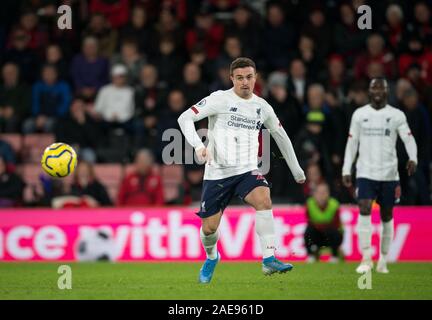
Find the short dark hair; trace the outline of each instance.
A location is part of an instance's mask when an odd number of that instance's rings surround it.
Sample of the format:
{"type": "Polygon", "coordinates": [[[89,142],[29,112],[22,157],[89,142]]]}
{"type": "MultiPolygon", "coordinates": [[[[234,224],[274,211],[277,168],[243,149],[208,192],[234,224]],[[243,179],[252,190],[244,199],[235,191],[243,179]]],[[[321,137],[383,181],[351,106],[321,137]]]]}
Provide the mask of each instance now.
{"type": "Polygon", "coordinates": [[[230,66],[230,74],[232,75],[234,70],[238,68],[253,67],[256,73],[256,67],[255,63],[252,59],[244,57],[239,57],[232,62],[230,66]]]}

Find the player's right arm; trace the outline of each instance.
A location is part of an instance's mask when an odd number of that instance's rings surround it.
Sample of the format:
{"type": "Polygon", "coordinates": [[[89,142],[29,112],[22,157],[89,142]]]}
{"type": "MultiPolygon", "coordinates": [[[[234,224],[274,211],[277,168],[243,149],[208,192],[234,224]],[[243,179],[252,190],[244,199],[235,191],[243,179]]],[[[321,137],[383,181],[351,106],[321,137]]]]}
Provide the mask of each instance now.
{"type": "Polygon", "coordinates": [[[207,117],[217,114],[220,107],[222,97],[216,92],[210,95],[188,109],[181,114],[178,119],[179,126],[187,141],[195,150],[198,156],[202,159],[209,160],[209,155],[203,143],[196,130],[194,123],[207,117]]]}
{"type": "Polygon", "coordinates": [[[342,177],[343,183],[346,187],[350,187],[352,182],[351,181],[351,173],[352,165],[356,156],[358,150],[360,133],[360,126],[359,113],[357,109],[353,114],[351,121],[349,133],[347,142],[345,150],[344,161],[342,171],[342,177]]]}

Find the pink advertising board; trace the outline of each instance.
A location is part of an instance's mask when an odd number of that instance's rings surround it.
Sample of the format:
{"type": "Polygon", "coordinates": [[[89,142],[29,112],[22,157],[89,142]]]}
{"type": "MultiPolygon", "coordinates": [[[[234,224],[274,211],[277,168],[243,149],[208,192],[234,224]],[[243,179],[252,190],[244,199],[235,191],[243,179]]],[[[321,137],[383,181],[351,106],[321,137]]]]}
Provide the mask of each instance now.
{"type": "MultiPolygon", "coordinates": [[[[194,214],[195,208],[170,207],[172,208],[148,208],[68,209],[62,210],[38,209],[0,210],[0,261],[71,261],[76,260],[75,248],[79,235],[89,229],[103,226],[110,229],[114,237],[116,257],[120,261],[173,261],[200,260],[204,258],[204,252],[200,244],[199,233],[200,219],[194,214]]],[[[395,234],[388,258],[393,261],[432,261],[432,207],[396,207],[395,212],[395,234]]],[[[220,227],[221,237],[219,244],[219,249],[224,260],[256,260],[260,258],[260,250],[259,243],[254,231],[254,210],[246,207],[231,207],[225,211],[220,227]]],[[[277,256],[285,260],[303,260],[306,256],[303,238],[305,223],[304,208],[299,206],[283,206],[274,208],[277,239],[277,256]]],[[[358,212],[357,207],[343,207],[341,213],[344,229],[344,240],[342,248],[347,260],[359,260],[360,256],[357,244],[356,224],[358,212]]],[[[379,211],[373,210],[373,250],[376,258],[379,248],[379,211]]]]}

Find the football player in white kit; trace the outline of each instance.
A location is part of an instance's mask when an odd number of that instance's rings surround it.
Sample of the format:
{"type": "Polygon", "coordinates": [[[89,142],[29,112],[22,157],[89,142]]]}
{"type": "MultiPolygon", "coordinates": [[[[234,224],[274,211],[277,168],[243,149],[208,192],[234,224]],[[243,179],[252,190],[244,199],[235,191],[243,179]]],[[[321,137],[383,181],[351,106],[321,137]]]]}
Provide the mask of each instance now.
{"type": "Polygon", "coordinates": [[[268,275],[276,272],[283,273],[294,268],[291,264],[283,263],[275,258],[275,232],[269,186],[266,180],[258,170],[257,161],[259,144],[258,137],[260,129],[263,124],[269,129],[288,165],[297,183],[305,183],[305,175],[297,160],[292,144],[289,138],[274,112],[273,108],[263,99],[257,96],[253,92],[257,76],[255,63],[250,58],[238,58],[231,63],[230,71],[233,88],[214,92],[184,112],[178,120],[181,129],[188,143],[193,146],[199,159],[206,161],[200,210],[198,214],[202,222],[200,233],[202,244],[207,254],[207,258],[199,273],[199,283],[206,283],[210,282],[220,256],[217,250],[218,229],[223,212],[233,196],[237,196],[256,210],[256,219],[255,228],[260,240],[263,255],[262,268],[264,274],[268,275]],[[208,116],[208,147],[205,146],[196,131],[194,123],[208,116]]]}
{"type": "Polygon", "coordinates": [[[388,88],[387,80],[381,78],[371,79],[369,89],[370,103],[356,110],[352,116],[342,172],[343,183],[347,187],[351,186],[351,168],[358,150],[359,152],[356,168],[356,194],[360,211],[357,226],[359,244],[363,257],[361,264],[355,269],[359,273],[365,273],[371,271],[373,267],[371,244],[372,231],[371,216],[371,209],[374,199],[380,206],[381,227],[380,240],[380,254],[376,271],[382,273],[388,273],[387,262],[387,256],[394,232],[393,219],[393,207],[399,199],[401,191],[399,182],[398,163],[396,151],[396,143],[398,134],[403,142],[409,157],[406,167],[409,175],[415,174],[417,162],[417,147],[413,136],[407,123],[406,117],[403,112],[387,104],[388,88]]]}

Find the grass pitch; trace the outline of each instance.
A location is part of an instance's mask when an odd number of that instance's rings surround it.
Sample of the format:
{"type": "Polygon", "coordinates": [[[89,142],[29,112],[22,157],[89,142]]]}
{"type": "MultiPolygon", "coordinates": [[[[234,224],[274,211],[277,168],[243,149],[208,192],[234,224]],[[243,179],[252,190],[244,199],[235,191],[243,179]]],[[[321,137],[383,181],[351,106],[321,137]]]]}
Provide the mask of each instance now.
{"type": "Polygon", "coordinates": [[[198,272],[201,263],[119,263],[115,264],[105,263],[70,263],[72,271],[72,290],[58,290],[57,281],[61,275],[56,272],[60,263],[0,263],[0,299],[165,299],[275,299],[279,300],[292,299],[432,299],[432,263],[398,263],[389,265],[390,274],[385,275],[372,272],[372,290],[360,290],[357,285],[359,276],[354,272],[356,264],[348,263],[334,265],[322,263],[310,265],[297,262],[292,272],[267,277],[261,274],[260,263],[236,263],[223,261],[218,266],[211,284],[201,285],[197,283],[198,272]]]}

